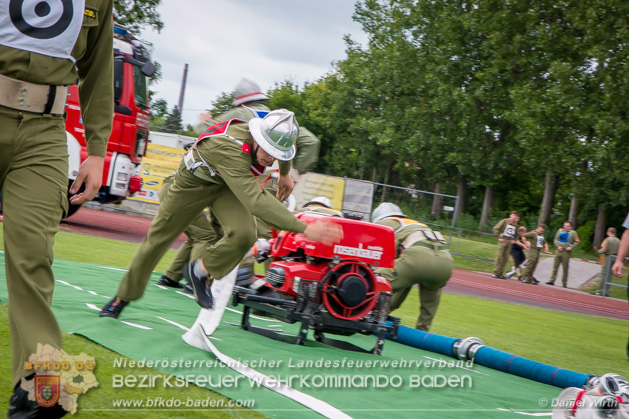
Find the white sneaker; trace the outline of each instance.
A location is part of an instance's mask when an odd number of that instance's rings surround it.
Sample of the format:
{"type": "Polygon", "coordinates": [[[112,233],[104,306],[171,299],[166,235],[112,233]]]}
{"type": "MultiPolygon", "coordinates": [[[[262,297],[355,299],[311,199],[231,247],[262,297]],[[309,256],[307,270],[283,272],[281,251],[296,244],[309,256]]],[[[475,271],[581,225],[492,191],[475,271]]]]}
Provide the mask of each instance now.
{"type": "Polygon", "coordinates": [[[507,278],[511,278],[516,273],[515,269],[512,269],[512,270],[506,273],[505,276],[507,278]]]}

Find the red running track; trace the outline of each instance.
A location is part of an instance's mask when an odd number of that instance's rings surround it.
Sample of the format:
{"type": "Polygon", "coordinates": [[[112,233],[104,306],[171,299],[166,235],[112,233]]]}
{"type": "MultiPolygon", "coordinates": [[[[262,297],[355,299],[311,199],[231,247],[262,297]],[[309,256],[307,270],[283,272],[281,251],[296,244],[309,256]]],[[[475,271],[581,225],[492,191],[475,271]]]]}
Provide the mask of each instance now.
{"type": "MultiPolygon", "coordinates": [[[[108,211],[104,211],[85,208],[81,208],[75,214],[61,222],[60,229],[62,231],[85,234],[93,236],[125,241],[133,243],[140,243],[146,235],[153,218],[151,218],[108,211]]],[[[173,244],[170,248],[177,249],[186,240],[186,236],[182,234],[173,244]]]]}
{"type": "Polygon", "coordinates": [[[550,286],[525,284],[517,280],[507,280],[495,279],[488,273],[477,272],[455,269],[452,277],[445,288],[446,292],[492,299],[529,305],[544,308],[606,317],[625,320],[629,320],[629,303],[623,300],[592,295],[576,290],[550,286]]]}
{"type": "MultiPolygon", "coordinates": [[[[452,278],[445,287],[445,291],[453,293],[529,305],[539,307],[626,320],[629,320],[629,306],[627,301],[617,299],[595,296],[575,290],[541,285],[530,285],[514,280],[500,280],[491,278],[491,274],[455,269],[452,278]]],[[[61,230],[126,241],[139,244],[146,234],[152,219],[143,217],[118,213],[82,208],[74,215],[61,223],[61,230]]],[[[177,249],[185,240],[185,236],[181,235],[172,247],[177,249]]]]}

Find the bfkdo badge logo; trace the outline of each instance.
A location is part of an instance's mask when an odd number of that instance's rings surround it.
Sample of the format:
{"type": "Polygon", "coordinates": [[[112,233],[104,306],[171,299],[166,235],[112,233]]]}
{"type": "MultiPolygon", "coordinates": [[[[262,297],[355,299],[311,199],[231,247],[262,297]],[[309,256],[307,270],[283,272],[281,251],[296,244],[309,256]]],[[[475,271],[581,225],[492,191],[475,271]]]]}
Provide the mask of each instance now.
{"type": "Polygon", "coordinates": [[[38,404],[43,407],[50,407],[56,404],[59,400],[61,389],[61,377],[58,375],[36,375],[34,379],[35,391],[35,399],[38,404]]]}

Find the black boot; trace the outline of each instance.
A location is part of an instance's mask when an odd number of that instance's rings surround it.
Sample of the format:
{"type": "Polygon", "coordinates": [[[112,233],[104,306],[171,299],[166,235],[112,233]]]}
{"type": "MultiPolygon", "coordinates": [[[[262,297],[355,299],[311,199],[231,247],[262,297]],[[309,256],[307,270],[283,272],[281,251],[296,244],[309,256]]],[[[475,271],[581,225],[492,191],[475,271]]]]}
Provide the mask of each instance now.
{"type": "Polygon", "coordinates": [[[163,275],[157,283],[157,285],[158,285],[175,288],[182,288],[185,286],[184,285],[171,279],[165,275],[163,275]]]}
{"type": "Polygon", "coordinates": [[[197,304],[203,308],[208,309],[213,308],[213,297],[210,288],[210,282],[208,276],[199,277],[194,272],[194,264],[186,264],[183,269],[183,275],[192,285],[192,286],[197,304]]]}
{"type": "Polygon", "coordinates": [[[100,313],[100,317],[109,317],[117,319],[125,306],[130,303],[123,301],[116,296],[103,307],[100,313]]]}
{"type": "Polygon", "coordinates": [[[28,392],[19,385],[15,389],[13,395],[10,397],[8,414],[10,419],[30,419],[39,418],[52,419],[61,418],[67,414],[68,412],[61,407],[58,403],[50,407],[42,407],[35,401],[29,400],[28,396],[28,392]]]}

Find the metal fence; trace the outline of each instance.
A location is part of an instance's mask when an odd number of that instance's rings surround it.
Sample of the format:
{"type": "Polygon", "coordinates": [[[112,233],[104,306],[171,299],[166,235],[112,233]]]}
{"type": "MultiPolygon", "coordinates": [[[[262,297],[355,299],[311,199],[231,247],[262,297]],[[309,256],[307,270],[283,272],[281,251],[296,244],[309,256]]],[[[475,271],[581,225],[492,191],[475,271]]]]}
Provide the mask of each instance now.
{"type": "Polygon", "coordinates": [[[374,209],[381,202],[393,202],[401,208],[405,215],[431,226],[435,230],[439,230],[447,240],[447,247],[453,255],[493,262],[493,260],[474,254],[479,250],[474,248],[474,242],[495,245],[496,241],[494,234],[470,230],[456,227],[456,215],[459,205],[459,197],[450,195],[377,183],[373,183],[374,191],[372,204],[374,209]]]}
{"type": "MultiPolygon", "coordinates": [[[[447,241],[447,246],[453,255],[488,261],[494,261],[479,255],[476,243],[495,245],[496,241],[492,234],[455,227],[456,215],[459,204],[459,196],[443,194],[406,187],[402,187],[353,179],[344,177],[336,179],[343,179],[345,183],[343,210],[352,214],[361,216],[365,221],[370,221],[371,212],[382,202],[392,202],[399,206],[406,216],[431,226],[435,230],[439,230],[447,241]]],[[[105,210],[130,213],[135,215],[154,216],[158,208],[158,204],[127,199],[117,206],[109,205],[101,205],[94,202],[86,204],[88,207],[105,210]]]]}
{"type": "MultiPolygon", "coordinates": [[[[613,282],[614,275],[612,274],[611,269],[617,258],[617,255],[610,255],[609,257],[610,259],[605,272],[601,281],[604,281],[603,289],[601,294],[605,296],[609,295],[610,287],[619,287],[627,289],[629,286],[627,285],[620,284],[613,282]]],[[[627,258],[624,260],[626,261],[629,259],[627,258]]],[[[628,283],[629,285],[629,280],[628,283]]]]}

